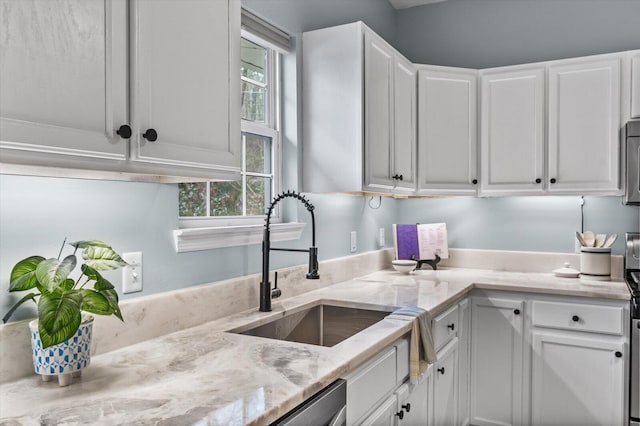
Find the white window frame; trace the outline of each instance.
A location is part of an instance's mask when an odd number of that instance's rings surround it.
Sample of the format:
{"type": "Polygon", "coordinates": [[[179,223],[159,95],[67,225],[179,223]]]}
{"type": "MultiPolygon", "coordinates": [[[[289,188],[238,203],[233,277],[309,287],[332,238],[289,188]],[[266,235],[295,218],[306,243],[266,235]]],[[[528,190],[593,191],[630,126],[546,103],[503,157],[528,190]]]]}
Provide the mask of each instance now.
{"type": "MultiPolygon", "coordinates": [[[[265,216],[191,217],[179,217],[179,229],[174,231],[174,240],[176,252],[182,252],[261,243],[265,216]]],[[[271,71],[267,73],[267,99],[265,123],[258,123],[241,119],[241,131],[271,138],[272,144],[271,157],[272,173],[272,197],[281,192],[281,178],[282,174],[281,161],[282,146],[281,139],[281,74],[281,49],[242,29],[241,37],[267,48],[267,68],[271,71]]],[[[305,223],[282,223],[281,211],[277,205],[271,217],[271,241],[280,241],[298,239],[304,229],[305,223]]],[[[243,142],[242,162],[243,198],[246,190],[245,155],[243,142]]]]}

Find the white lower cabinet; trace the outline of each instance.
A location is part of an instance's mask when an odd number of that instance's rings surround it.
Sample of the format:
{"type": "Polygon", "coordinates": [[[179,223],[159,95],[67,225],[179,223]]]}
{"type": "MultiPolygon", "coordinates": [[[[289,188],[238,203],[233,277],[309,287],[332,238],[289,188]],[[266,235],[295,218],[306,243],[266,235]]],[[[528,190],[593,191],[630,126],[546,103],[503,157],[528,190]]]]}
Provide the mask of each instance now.
{"type": "Polygon", "coordinates": [[[610,426],[623,424],[624,402],[624,362],[622,357],[616,357],[624,352],[624,344],[583,333],[560,333],[534,330],[532,335],[531,421],[532,425],[594,425],[610,426]]]}
{"type": "Polygon", "coordinates": [[[397,395],[394,393],[386,399],[375,410],[375,411],[362,422],[360,426],[395,426],[395,420],[397,416],[397,395]]]}
{"type": "Polygon", "coordinates": [[[402,412],[402,415],[397,416],[399,426],[424,426],[433,424],[432,416],[433,410],[433,368],[430,368],[420,380],[418,383],[405,385],[397,392],[398,398],[398,413],[402,412]]]}
{"type": "Polygon", "coordinates": [[[458,395],[457,391],[458,389],[458,338],[456,337],[447,344],[437,355],[437,361],[434,366],[434,390],[433,394],[434,400],[433,406],[434,418],[434,425],[438,426],[453,425],[457,425],[458,395]]]}
{"type": "Polygon", "coordinates": [[[572,299],[547,298],[531,301],[531,329],[529,333],[531,345],[531,374],[530,417],[532,426],[553,424],[576,425],[600,425],[604,426],[623,425],[627,384],[625,380],[625,359],[629,358],[627,353],[628,319],[627,302],[583,302],[572,299]]]}
{"type": "Polygon", "coordinates": [[[596,299],[564,296],[528,295],[509,293],[476,291],[471,303],[470,404],[472,425],[527,425],[536,426],[559,425],[623,425],[628,397],[628,384],[626,377],[628,354],[629,318],[628,301],[596,299]]]}
{"type": "Polygon", "coordinates": [[[489,297],[472,297],[471,320],[471,378],[470,397],[471,425],[520,425],[522,421],[522,410],[524,323],[522,319],[524,304],[523,300],[489,297]]]}
{"type": "Polygon", "coordinates": [[[459,326],[458,337],[458,419],[457,423],[462,426],[468,425],[470,421],[469,416],[469,389],[470,337],[470,322],[471,306],[468,298],[459,303],[459,308],[458,312],[459,318],[458,322],[459,326]]]}

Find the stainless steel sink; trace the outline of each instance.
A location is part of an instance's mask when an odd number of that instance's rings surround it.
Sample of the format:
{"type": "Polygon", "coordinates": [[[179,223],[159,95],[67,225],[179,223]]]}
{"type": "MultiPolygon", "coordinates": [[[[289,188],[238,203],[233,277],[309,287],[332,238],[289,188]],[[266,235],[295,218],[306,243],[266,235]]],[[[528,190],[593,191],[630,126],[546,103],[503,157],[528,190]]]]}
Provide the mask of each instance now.
{"type": "Polygon", "coordinates": [[[303,310],[291,313],[267,323],[256,326],[251,324],[229,331],[234,333],[315,345],[330,347],[335,345],[378,322],[388,315],[391,311],[336,306],[328,304],[319,304],[303,310]]]}

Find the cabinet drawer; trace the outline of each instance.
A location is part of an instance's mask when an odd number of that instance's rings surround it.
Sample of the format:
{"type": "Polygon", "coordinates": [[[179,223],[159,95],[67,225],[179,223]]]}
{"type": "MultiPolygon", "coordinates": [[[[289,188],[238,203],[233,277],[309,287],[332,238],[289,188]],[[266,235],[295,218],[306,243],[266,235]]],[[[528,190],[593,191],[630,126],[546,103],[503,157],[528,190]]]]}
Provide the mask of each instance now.
{"type": "Polygon", "coordinates": [[[458,306],[455,305],[437,317],[432,322],[432,332],[436,351],[443,347],[452,337],[456,336],[458,326],[458,306]]]}
{"type": "Polygon", "coordinates": [[[355,424],[374,407],[374,405],[391,392],[396,386],[396,348],[392,347],[376,357],[363,366],[359,368],[347,377],[347,425],[355,424]]]}
{"type": "Polygon", "coordinates": [[[396,345],[396,353],[397,359],[396,374],[397,384],[402,384],[409,375],[409,366],[410,358],[409,351],[409,339],[407,338],[399,341],[396,345]]]}
{"type": "Polygon", "coordinates": [[[587,304],[568,303],[544,301],[533,301],[532,306],[532,322],[533,326],[609,334],[618,335],[623,335],[623,327],[624,313],[622,307],[587,304]]]}

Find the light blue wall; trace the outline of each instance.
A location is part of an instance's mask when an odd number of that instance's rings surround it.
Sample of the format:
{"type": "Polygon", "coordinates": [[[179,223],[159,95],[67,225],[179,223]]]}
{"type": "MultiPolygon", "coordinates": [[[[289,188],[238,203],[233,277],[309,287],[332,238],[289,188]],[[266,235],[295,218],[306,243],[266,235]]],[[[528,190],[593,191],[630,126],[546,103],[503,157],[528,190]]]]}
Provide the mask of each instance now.
{"type": "MultiPolygon", "coordinates": [[[[581,231],[581,214],[578,196],[533,196],[527,197],[482,198],[445,198],[401,200],[398,204],[398,222],[403,223],[422,223],[447,222],[448,240],[450,247],[463,248],[526,251],[574,252],[575,231],[581,231]]],[[[584,212],[584,229],[597,233],[618,234],[619,237],[611,251],[615,254],[622,254],[624,249],[624,232],[638,232],[640,225],[640,207],[622,206],[620,197],[601,197],[591,196],[585,197],[584,212]]]]}
{"type": "MultiPolygon", "coordinates": [[[[13,299],[6,294],[11,267],[19,260],[33,254],[56,256],[63,237],[73,240],[94,238],[108,241],[119,252],[142,251],[144,260],[144,291],[123,297],[136,297],[258,272],[260,268],[260,245],[177,254],[173,248],[172,231],[178,227],[177,206],[177,185],[28,177],[0,175],[0,312],[5,313],[13,299]]],[[[313,194],[308,197],[316,206],[319,255],[321,261],[349,254],[349,232],[358,231],[358,253],[377,249],[378,228],[385,227],[389,247],[392,223],[447,221],[451,247],[552,251],[572,251],[571,236],[580,224],[576,197],[548,197],[489,199],[454,198],[417,200],[383,199],[381,207],[376,210],[378,199],[371,200],[367,197],[313,194]]],[[[392,43],[397,35],[420,34],[422,25],[411,19],[412,14],[426,14],[427,6],[397,13],[383,0],[244,0],[247,7],[297,36],[303,31],[360,19],[392,43]]],[[[284,59],[285,83],[283,157],[284,189],[297,189],[299,156],[302,144],[299,108],[300,80],[290,77],[300,70],[294,54],[284,59]]],[[[639,231],[638,208],[620,206],[620,197],[588,197],[585,209],[585,227],[600,232],[639,231]]],[[[507,62],[530,61],[515,55],[516,49],[505,52],[488,44],[472,55],[479,58],[507,55],[507,62]]],[[[271,259],[273,268],[305,263],[307,258],[276,252],[271,259]]],[[[415,51],[416,58],[436,58],[426,40],[424,49],[419,49],[420,42],[402,43],[402,36],[399,44],[415,51]]],[[[307,212],[288,200],[284,206],[287,217],[307,221],[307,212]]],[[[311,238],[308,227],[300,241],[280,245],[307,247],[311,238]]],[[[599,31],[585,41],[571,40],[571,46],[577,44],[588,50],[599,31]]],[[[468,12],[464,22],[453,21],[459,26],[473,25],[475,14],[468,12]]],[[[477,26],[474,37],[482,39],[484,34],[494,30],[477,26]]],[[[121,287],[120,272],[107,275],[117,287],[121,287]]],[[[493,0],[474,0],[470,2],[490,7],[493,0]]],[[[531,1],[549,12],[548,2],[531,1]]],[[[24,309],[15,318],[33,315],[31,310],[24,309]]],[[[455,63],[457,56],[451,54],[448,65],[465,65],[455,63]]],[[[450,49],[455,53],[458,42],[452,39],[450,49]]],[[[618,14],[600,10],[604,18],[618,14]]],[[[498,2],[504,5],[523,2],[511,0],[498,2]]],[[[294,38],[295,51],[300,52],[301,47],[294,38]]],[[[634,5],[628,5],[628,14],[636,10],[634,5]]],[[[447,37],[442,36],[439,43],[447,45],[447,37]]],[[[532,61],[541,59],[529,52],[532,61]]],[[[632,44],[628,35],[620,37],[632,44]]],[[[463,1],[449,0],[452,5],[463,1]]],[[[548,49],[558,49],[549,43],[548,49]]]]}
{"type": "Polygon", "coordinates": [[[448,0],[443,2],[402,10],[397,13],[397,48],[411,60],[417,63],[475,68],[483,68],[613,52],[640,48],[640,1],[634,0],[448,0]]]}

